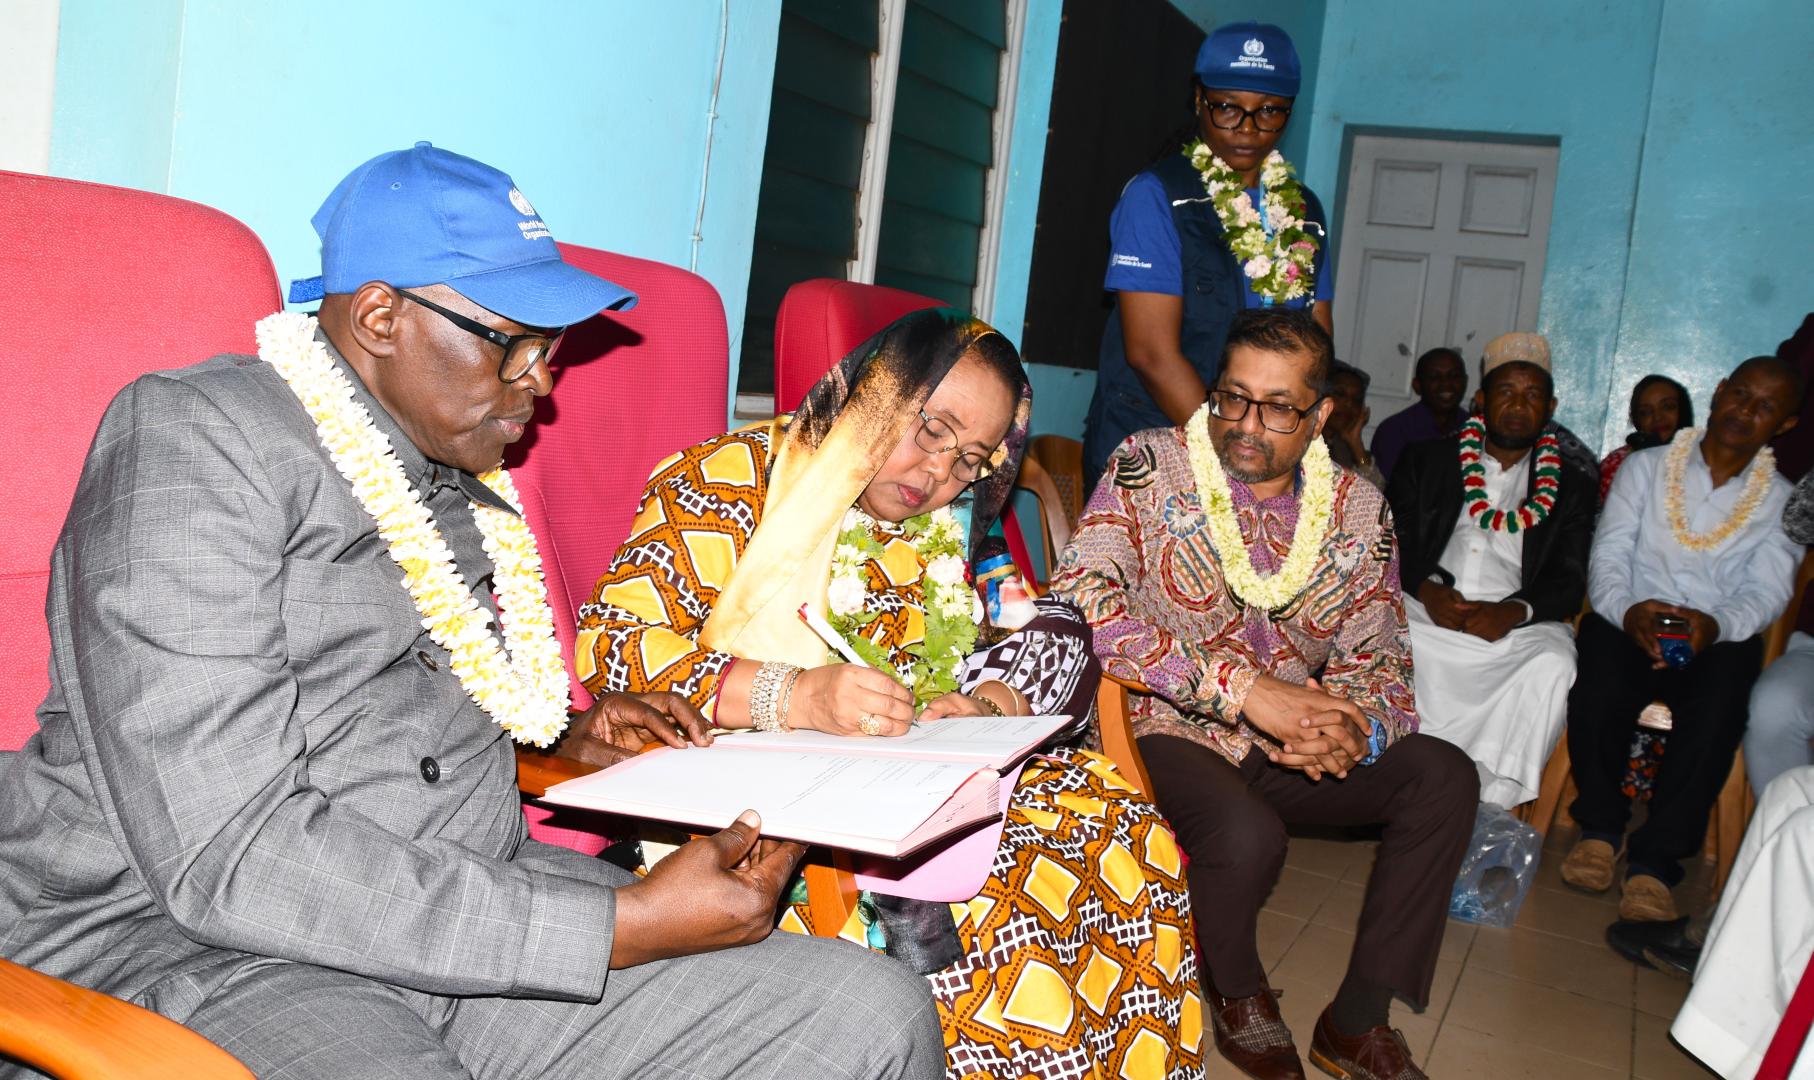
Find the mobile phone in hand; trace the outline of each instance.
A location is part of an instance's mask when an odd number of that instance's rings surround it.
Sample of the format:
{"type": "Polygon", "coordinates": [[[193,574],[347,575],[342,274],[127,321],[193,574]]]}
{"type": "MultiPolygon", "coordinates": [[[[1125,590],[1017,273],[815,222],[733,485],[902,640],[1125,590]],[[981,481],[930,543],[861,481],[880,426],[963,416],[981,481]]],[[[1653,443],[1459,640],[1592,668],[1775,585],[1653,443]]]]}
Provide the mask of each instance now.
{"type": "Polygon", "coordinates": [[[1657,642],[1663,660],[1670,668],[1679,669],[1685,667],[1692,661],[1694,654],[1690,641],[1688,620],[1682,616],[1669,613],[1658,613],[1655,620],[1657,642]]]}

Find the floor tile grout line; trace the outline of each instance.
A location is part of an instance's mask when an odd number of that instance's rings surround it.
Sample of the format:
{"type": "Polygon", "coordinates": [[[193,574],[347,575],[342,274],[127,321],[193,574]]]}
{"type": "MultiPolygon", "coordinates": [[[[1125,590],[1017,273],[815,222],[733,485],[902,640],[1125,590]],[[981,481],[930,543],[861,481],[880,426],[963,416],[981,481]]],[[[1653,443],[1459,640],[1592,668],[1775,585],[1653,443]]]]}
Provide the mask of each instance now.
{"type": "Polygon", "coordinates": [[[1468,964],[1472,957],[1475,946],[1478,942],[1478,927],[1474,927],[1474,933],[1470,936],[1468,944],[1464,951],[1457,971],[1455,984],[1451,989],[1442,1011],[1442,1016],[1438,1019],[1435,1032],[1432,1038],[1430,1047],[1426,1054],[1426,1059],[1433,1054],[1437,1045],[1442,1039],[1443,1031],[1447,1024],[1448,1016],[1454,1005],[1462,978],[1466,976],[1468,964]]]}

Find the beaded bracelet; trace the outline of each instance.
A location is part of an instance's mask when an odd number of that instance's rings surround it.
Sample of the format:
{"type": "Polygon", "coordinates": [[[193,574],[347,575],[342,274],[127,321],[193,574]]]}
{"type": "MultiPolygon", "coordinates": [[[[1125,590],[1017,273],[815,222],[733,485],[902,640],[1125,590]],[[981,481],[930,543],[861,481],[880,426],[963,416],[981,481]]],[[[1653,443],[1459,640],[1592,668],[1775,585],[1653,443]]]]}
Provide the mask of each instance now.
{"type": "Polygon", "coordinates": [[[797,675],[801,669],[785,663],[765,662],[759,668],[750,685],[749,712],[752,723],[757,730],[770,731],[781,729],[781,721],[778,708],[782,691],[789,679],[790,674],[797,675]]]}
{"type": "Polygon", "coordinates": [[[803,673],[802,669],[796,667],[791,669],[787,675],[780,694],[780,698],[776,714],[776,725],[779,730],[788,731],[792,729],[788,722],[788,717],[791,705],[791,696],[800,677],[803,673]]]}

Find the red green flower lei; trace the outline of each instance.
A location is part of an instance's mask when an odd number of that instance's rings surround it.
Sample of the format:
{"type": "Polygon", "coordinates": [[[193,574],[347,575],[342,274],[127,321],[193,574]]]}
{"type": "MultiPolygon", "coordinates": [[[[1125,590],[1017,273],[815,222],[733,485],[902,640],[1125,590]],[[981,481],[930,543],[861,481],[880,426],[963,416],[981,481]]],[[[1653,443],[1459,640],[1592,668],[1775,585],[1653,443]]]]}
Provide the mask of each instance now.
{"type": "Polygon", "coordinates": [[[1512,511],[1493,509],[1485,492],[1485,470],[1482,461],[1485,431],[1482,419],[1475,415],[1465,423],[1461,431],[1459,456],[1461,465],[1464,506],[1475,524],[1485,530],[1514,534],[1540,525],[1554,508],[1561,476],[1561,460],[1558,441],[1553,434],[1544,433],[1536,445],[1535,492],[1512,511]]]}

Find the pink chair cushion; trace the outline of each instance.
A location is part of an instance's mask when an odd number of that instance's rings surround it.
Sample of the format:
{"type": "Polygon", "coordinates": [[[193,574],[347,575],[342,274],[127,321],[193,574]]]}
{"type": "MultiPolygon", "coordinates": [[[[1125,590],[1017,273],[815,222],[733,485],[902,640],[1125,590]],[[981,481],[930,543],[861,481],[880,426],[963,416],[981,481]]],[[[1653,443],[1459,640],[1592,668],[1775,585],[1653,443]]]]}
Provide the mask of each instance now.
{"type": "MultiPolygon", "coordinates": [[[[944,306],[944,301],[888,287],[821,277],[801,282],[787,290],[777,314],[774,366],[777,410],[783,412],[795,410],[814,383],[854,348],[898,318],[913,311],[944,306]]],[[[1003,512],[1004,535],[1015,563],[1029,573],[1034,564],[1016,514],[1010,504],[1003,512]]]]}
{"type": "Polygon", "coordinates": [[[6,327],[13,376],[0,402],[8,441],[31,470],[12,486],[0,525],[0,750],[18,748],[36,728],[35,711],[48,690],[49,639],[44,616],[49,562],[100,416],[117,391],[141,373],[193,364],[217,353],[254,351],[253,323],[281,306],[275,272],[261,241],[244,224],[216,210],[177,198],[109,186],[0,171],[0,326],[6,327]]]}
{"type": "MultiPolygon", "coordinates": [[[[628,311],[607,313],[571,328],[554,359],[555,391],[538,403],[536,421],[507,457],[540,549],[563,653],[571,659],[578,612],[623,540],[655,463],[726,428],[728,339],[723,303],[705,279],[667,264],[562,243],[563,259],[635,291],[640,303],[628,311]]],[[[573,685],[576,707],[590,704],[590,696],[575,678],[573,685]]]]}
{"type": "Polygon", "coordinates": [[[893,288],[821,277],[797,283],[786,292],[776,317],[774,370],[777,412],[789,412],[797,408],[811,386],[848,352],[901,316],[920,309],[944,306],[943,301],[893,288]]]}

